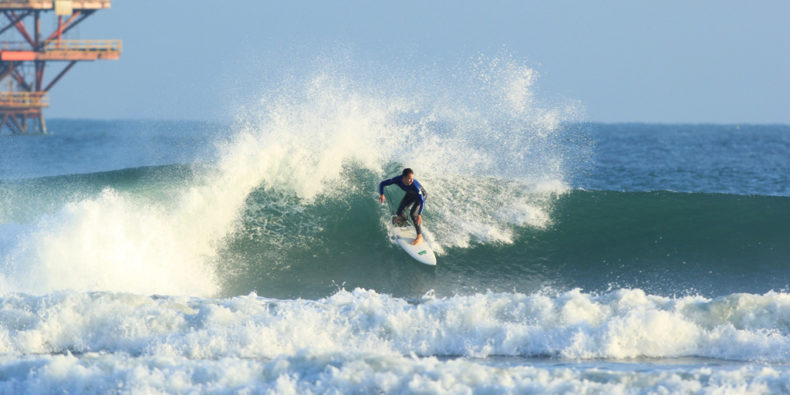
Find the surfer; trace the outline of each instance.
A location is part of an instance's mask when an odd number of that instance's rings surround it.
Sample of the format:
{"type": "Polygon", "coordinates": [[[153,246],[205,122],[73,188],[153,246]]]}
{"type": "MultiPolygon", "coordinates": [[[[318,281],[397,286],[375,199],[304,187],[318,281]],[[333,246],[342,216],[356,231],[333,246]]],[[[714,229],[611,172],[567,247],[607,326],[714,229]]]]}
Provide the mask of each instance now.
{"type": "Polygon", "coordinates": [[[382,181],[379,185],[379,191],[380,193],[379,202],[383,204],[386,200],[384,193],[384,187],[393,184],[397,185],[406,192],[398,207],[396,214],[398,222],[403,223],[407,221],[404,212],[407,206],[411,205],[410,216],[415,227],[417,236],[411,244],[416,245],[423,241],[423,237],[421,231],[422,213],[427,195],[426,191],[414,177],[414,172],[409,168],[405,168],[400,176],[382,181]]]}

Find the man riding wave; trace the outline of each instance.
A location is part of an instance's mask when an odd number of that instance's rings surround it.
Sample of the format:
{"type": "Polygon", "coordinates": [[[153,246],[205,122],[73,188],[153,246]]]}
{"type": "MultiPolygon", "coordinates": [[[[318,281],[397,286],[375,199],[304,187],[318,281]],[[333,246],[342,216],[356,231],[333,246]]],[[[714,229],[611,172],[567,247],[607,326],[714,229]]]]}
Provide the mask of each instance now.
{"type": "Polygon", "coordinates": [[[421,223],[422,221],[421,214],[423,210],[427,193],[418,181],[414,177],[414,172],[409,168],[405,168],[400,176],[382,181],[379,185],[379,194],[380,192],[379,202],[382,203],[386,201],[384,193],[384,187],[389,185],[396,184],[406,193],[400,202],[396,214],[398,223],[404,223],[408,220],[404,214],[405,208],[411,205],[410,216],[415,227],[417,236],[411,244],[416,245],[423,241],[423,237],[421,231],[421,223]]]}

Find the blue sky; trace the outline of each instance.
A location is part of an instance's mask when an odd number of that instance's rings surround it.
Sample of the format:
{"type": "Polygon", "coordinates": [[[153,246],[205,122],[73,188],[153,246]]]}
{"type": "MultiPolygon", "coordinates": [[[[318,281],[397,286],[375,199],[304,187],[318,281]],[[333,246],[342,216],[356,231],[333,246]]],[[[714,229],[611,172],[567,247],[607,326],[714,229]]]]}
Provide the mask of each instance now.
{"type": "Polygon", "coordinates": [[[385,67],[403,74],[450,69],[481,54],[492,57],[504,53],[538,71],[537,96],[545,100],[576,100],[584,109],[584,120],[605,122],[790,123],[790,1],[504,1],[472,2],[468,1],[326,2],[237,0],[233,1],[115,0],[112,7],[87,19],[76,32],[80,38],[122,38],[125,45],[121,60],[80,64],[53,89],[48,117],[97,118],[231,119],[235,102],[244,102],[266,90],[288,68],[292,74],[315,67],[315,60],[342,48],[358,69],[385,67]]]}

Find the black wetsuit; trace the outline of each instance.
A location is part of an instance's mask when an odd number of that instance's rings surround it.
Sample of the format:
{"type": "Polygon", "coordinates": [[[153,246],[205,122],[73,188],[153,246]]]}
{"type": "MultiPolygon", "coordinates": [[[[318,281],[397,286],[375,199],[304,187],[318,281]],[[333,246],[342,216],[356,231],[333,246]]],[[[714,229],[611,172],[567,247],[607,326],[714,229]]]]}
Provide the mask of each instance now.
{"type": "Polygon", "coordinates": [[[379,193],[383,195],[383,188],[388,185],[395,184],[405,191],[406,193],[400,203],[396,212],[397,216],[405,220],[406,218],[404,215],[405,208],[411,205],[410,215],[418,235],[421,235],[421,228],[417,219],[421,214],[424,207],[427,194],[425,190],[415,178],[411,185],[405,185],[402,180],[402,176],[396,177],[382,181],[379,185],[379,193]]]}

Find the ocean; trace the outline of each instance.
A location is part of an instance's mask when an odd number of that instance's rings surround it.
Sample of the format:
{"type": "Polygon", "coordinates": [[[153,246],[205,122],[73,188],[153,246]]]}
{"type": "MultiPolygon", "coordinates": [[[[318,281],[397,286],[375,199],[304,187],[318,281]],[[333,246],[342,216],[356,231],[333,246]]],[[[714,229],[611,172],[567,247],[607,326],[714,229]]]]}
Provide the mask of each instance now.
{"type": "Polygon", "coordinates": [[[533,96],[530,69],[507,67],[477,80],[478,86],[461,94],[397,95],[322,74],[291,90],[276,91],[228,122],[51,119],[49,136],[0,136],[0,393],[790,393],[790,125],[608,124],[584,122],[575,104],[542,102],[533,96]],[[437,267],[421,266],[388,240],[386,209],[377,202],[377,184],[408,166],[428,191],[423,226],[438,255],[437,267]]]}

